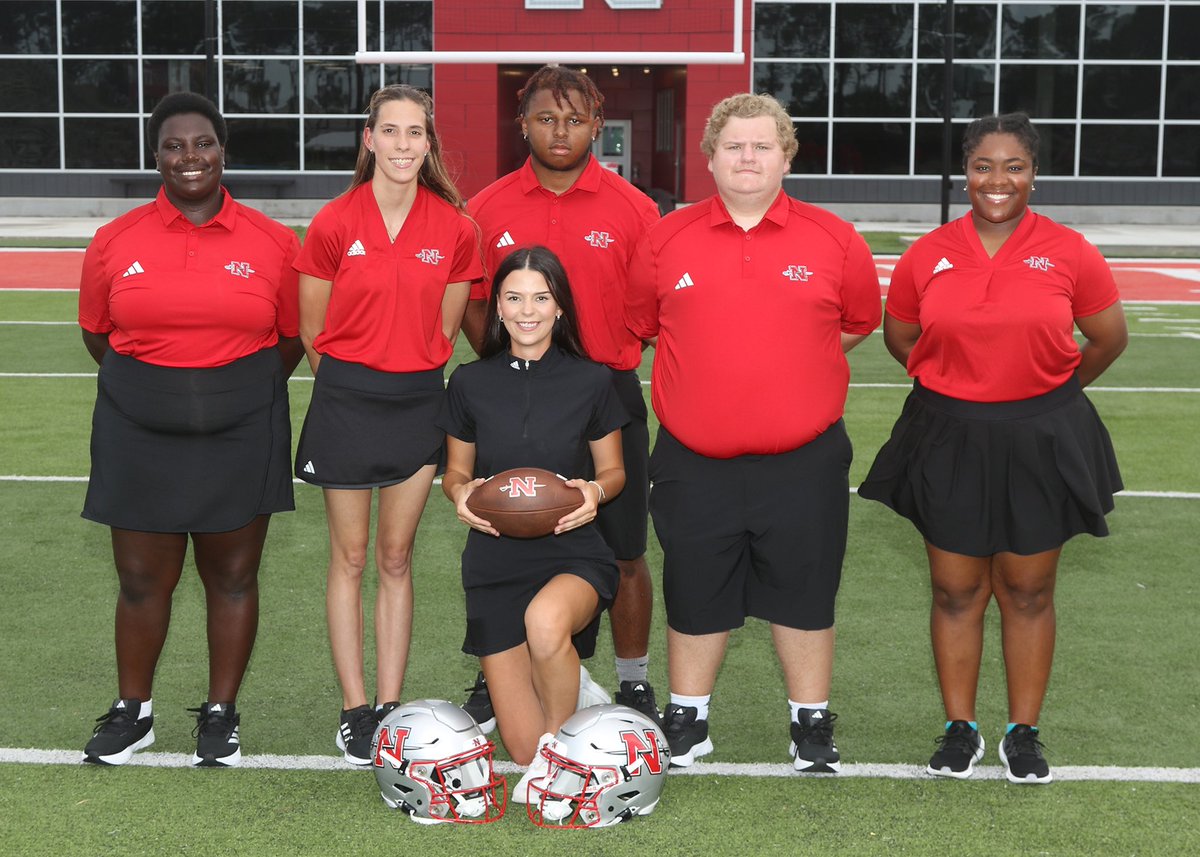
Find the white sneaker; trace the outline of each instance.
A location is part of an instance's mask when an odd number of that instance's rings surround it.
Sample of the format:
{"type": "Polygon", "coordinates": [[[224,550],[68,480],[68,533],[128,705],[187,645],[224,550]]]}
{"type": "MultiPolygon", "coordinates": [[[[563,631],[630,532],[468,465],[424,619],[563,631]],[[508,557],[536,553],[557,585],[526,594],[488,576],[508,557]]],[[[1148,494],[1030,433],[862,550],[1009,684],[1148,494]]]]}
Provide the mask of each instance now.
{"type": "Polygon", "coordinates": [[[587,669],[581,663],[580,668],[580,687],[577,702],[577,710],[601,704],[609,704],[613,701],[605,689],[592,679],[587,669]]]}
{"type": "Polygon", "coordinates": [[[538,740],[536,753],[528,768],[509,796],[509,801],[513,803],[526,804],[530,802],[530,787],[533,782],[545,779],[549,773],[549,761],[542,753],[543,748],[555,739],[552,734],[546,733],[538,740]]]}

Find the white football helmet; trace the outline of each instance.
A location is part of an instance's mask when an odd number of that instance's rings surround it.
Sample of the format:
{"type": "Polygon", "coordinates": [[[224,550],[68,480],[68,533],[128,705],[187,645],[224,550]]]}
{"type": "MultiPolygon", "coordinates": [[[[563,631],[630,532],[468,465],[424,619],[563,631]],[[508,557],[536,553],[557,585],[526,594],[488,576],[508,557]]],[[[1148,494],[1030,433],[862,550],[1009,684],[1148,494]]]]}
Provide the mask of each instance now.
{"type": "Polygon", "coordinates": [[[402,809],[416,822],[426,824],[443,822],[482,823],[497,821],[503,816],[506,804],[506,781],[494,773],[493,758],[495,745],[487,739],[470,716],[449,701],[419,700],[396,707],[381,722],[372,739],[372,763],[382,798],[389,807],[402,809]]]}
{"type": "Polygon", "coordinates": [[[607,827],[653,811],[659,800],[668,771],[670,752],[666,737],[657,724],[635,709],[610,703],[579,710],[565,722],[552,741],[541,749],[541,755],[548,764],[548,776],[531,781],[527,813],[532,821],[540,827],[579,828],[607,827]]]}

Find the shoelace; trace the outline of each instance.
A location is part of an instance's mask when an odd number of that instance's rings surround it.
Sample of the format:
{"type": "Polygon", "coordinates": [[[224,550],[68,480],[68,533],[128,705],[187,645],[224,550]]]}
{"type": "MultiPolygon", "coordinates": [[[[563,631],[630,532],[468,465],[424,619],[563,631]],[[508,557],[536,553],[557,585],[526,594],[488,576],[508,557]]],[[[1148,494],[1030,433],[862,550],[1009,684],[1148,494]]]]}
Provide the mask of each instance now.
{"type": "Polygon", "coordinates": [[[352,737],[364,737],[369,738],[373,736],[375,729],[378,724],[374,713],[367,708],[355,710],[351,714],[348,723],[352,737]]]}
{"type": "Polygon", "coordinates": [[[234,723],[233,719],[224,714],[205,713],[203,708],[191,708],[187,711],[197,713],[197,724],[192,733],[193,737],[198,738],[202,736],[223,735],[231,733],[234,723]]]}
{"type": "Polygon", "coordinates": [[[954,752],[974,755],[978,743],[974,737],[974,731],[969,728],[956,727],[952,727],[934,741],[941,746],[943,752],[954,752]]]}
{"type": "Polygon", "coordinates": [[[477,694],[484,694],[488,693],[487,688],[486,681],[480,673],[473,685],[464,689],[464,692],[469,692],[473,697],[477,694]]]}
{"type": "Polygon", "coordinates": [[[93,734],[108,733],[117,733],[125,731],[133,727],[137,719],[127,711],[111,709],[103,715],[97,718],[93,734]]]}
{"type": "Polygon", "coordinates": [[[1013,752],[1006,754],[1010,756],[1041,756],[1041,751],[1045,746],[1037,737],[1038,733],[1030,729],[1014,729],[1008,736],[1013,752]]]}
{"type": "Polygon", "coordinates": [[[821,719],[812,721],[807,727],[803,724],[799,724],[799,739],[796,743],[807,740],[811,743],[826,746],[833,746],[833,723],[838,718],[836,714],[826,711],[821,719]]]}
{"type": "Polygon", "coordinates": [[[682,732],[688,726],[687,717],[687,713],[683,708],[669,706],[663,715],[663,728],[665,732],[682,732]]]}

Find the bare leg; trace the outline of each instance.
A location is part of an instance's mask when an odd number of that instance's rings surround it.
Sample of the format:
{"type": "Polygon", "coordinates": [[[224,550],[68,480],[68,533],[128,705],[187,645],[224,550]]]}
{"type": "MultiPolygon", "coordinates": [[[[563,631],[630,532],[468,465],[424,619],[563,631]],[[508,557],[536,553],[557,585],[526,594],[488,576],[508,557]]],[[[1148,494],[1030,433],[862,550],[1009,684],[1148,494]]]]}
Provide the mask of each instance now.
{"type": "Polygon", "coordinates": [[[989,557],[973,557],[944,551],[927,543],[926,547],[930,565],[933,597],[930,622],[932,646],[947,720],[976,720],[976,697],[983,646],[984,616],[992,594],[989,557]]]}
{"type": "Polygon", "coordinates": [[[1007,679],[1010,722],[1037,725],[1050,675],[1055,645],[1056,623],[1054,599],[1057,565],[1061,548],[1026,556],[1005,552],[992,557],[991,582],[1000,611],[1002,626],[1002,640],[1007,679]]]}
{"type": "Polygon", "coordinates": [[[344,490],[324,489],[324,494],[330,537],[330,561],[327,574],[326,604],[332,656],[343,696],[342,709],[356,708],[367,703],[363,672],[363,627],[361,586],[369,539],[371,490],[344,490]]]}
{"type": "Polygon", "coordinates": [[[647,561],[643,556],[633,560],[618,560],[617,564],[620,571],[620,582],[617,595],[609,610],[615,654],[619,658],[641,658],[648,653],[649,637],[653,603],[653,586],[647,561]]]}
{"type": "Polygon", "coordinates": [[[520,765],[529,765],[537,749],[537,742],[543,733],[544,714],[532,681],[532,669],[527,644],[522,644],[505,651],[480,658],[481,667],[487,681],[501,739],[513,761],[520,765]]]}
{"type": "Polygon", "coordinates": [[[729,635],[729,631],[703,635],[690,635],[668,628],[668,658],[670,690],[675,693],[690,696],[702,696],[711,694],[715,685],[716,677],[724,655],[729,635]]]}
{"type": "Polygon", "coordinates": [[[579,688],[579,658],[570,638],[590,623],[597,613],[598,597],[594,588],[586,580],[571,574],[560,574],[547,583],[532,601],[525,612],[525,623],[532,670],[532,682],[542,707],[544,718],[542,733],[554,733],[575,712],[579,688]]]}
{"type": "Polygon", "coordinates": [[[834,627],[820,630],[801,630],[773,624],[771,628],[774,644],[785,678],[789,699],[798,702],[818,702],[828,700],[831,686],[835,638],[834,627]]]}

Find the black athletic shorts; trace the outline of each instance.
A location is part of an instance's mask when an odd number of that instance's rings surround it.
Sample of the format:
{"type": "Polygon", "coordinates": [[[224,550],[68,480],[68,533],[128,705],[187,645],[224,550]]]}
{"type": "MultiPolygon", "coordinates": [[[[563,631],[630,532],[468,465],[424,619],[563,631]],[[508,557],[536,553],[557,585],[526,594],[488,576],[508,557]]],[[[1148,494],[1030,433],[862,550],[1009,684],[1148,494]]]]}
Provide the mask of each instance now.
{"type": "MultiPolygon", "coordinates": [[[[648,505],[650,489],[648,413],[640,380],[635,370],[624,371],[612,370],[614,388],[621,403],[630,416],[630,422],[622,427],[622,442],[625,473],[625,485],[622,491],[609,502],[601,506],[596,521],[596,526],[618,560],[633,560],[643,556],[647,550],[648,528],[648,505]]],[[[589,478],[594,477],[589,456],[589,478]]]]}

